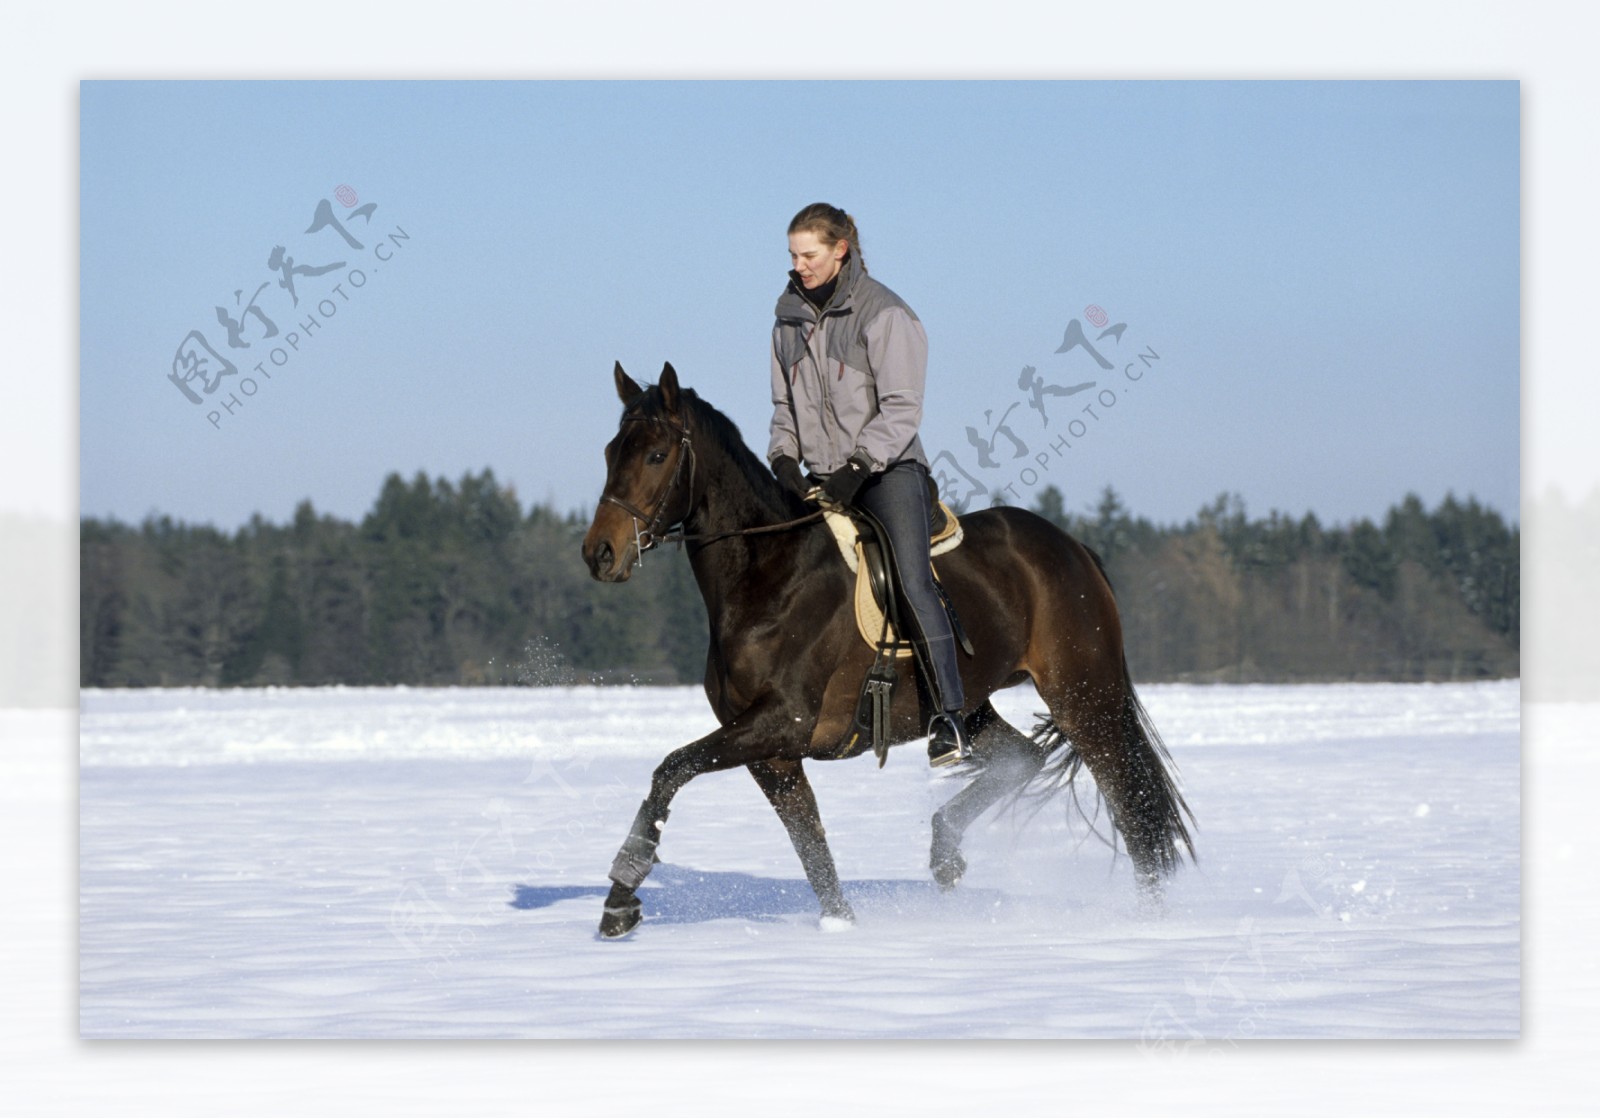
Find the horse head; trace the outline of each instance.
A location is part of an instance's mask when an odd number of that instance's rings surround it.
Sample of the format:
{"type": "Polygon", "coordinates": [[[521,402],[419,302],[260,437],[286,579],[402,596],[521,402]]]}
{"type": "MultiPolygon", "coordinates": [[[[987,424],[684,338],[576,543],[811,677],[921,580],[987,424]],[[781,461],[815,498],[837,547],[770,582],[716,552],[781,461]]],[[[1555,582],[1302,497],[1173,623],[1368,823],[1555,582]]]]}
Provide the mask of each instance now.
{"type": "Polygon", "coordinates": [[[671,363],[665,363],[658,384],[644,388],[628,376],[619,362],[613,368],[616,391],[625,408],[617,432],[604,450],[608,471],[603,491],[581,551],[594,579],[607,582],[626,581],[643,553],[656,545],[664,532],[688,518],[694,503],[694,452],[677,377],[671,363]]]}

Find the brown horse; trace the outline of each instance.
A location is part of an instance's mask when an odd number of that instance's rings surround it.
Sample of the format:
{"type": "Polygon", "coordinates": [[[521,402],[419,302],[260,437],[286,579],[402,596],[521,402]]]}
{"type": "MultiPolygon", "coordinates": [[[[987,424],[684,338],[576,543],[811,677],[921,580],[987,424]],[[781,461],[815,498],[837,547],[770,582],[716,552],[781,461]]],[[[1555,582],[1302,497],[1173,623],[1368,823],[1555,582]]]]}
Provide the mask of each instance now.
{"type": "MultiPolygon", "coordinates": [[[[654,387],[635,383],[618,364],[613,375],[624,409],[618,432],[604,449],[608,472],[602,498],[583,544],[583,556],[595,580],[623,582],[641,554],[678,529],[707,609],[711,631],[704,687],[720,728],[665,756],[612,867],[600,934],[622,936],[641,920],[637,889],[651,870],[670,804],[684,784],[703,773],[746,766],[782,820],[826,919],[854,920],[841,888],[803,761],[838,759],[853,723],[859,690],[874,655],[853,620],[851,579],[828,528],[806,516],[816,511],[781,487],[726,417],[680,384],[669,363],[654,387]]],[[[976,776],[933,817],[930,867],[941,888],[953,888],[966,868],[958,845],[967,826],[1000,798],[1053,775],[1061,788],[1087,765],[1146,893],[1159,898],[1160,880],[1194,850],[1184,818],[1192,819],[1168,769],[1168,756],[1135,693],[1124,660],[1120,620],[1110,585],[1095,554],[1048,521],[1023,509],[999,507],[963,515],[964,544],[938,560],[939,576],[976,649],[961,665],[976,776]],[[1003,721],[987,698],[996,690],[1031,679],[1050,714],[1031,738],[1003,721]]],[[[915,688],[901,681],[891,711],[891,738],[898,743],[925,737],[915,688]]]]}

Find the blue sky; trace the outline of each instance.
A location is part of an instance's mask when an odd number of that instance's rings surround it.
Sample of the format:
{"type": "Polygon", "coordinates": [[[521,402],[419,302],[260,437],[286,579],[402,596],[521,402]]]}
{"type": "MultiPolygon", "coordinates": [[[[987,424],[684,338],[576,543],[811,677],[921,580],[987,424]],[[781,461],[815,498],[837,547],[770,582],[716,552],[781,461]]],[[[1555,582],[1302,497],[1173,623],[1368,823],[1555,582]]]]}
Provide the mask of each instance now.
{"type": "Polygon", "coordinates": [[[857,215],[869,268],[917,309],[931,340],[924,442],[963,488],[1003,489],[1024,502],[1050,483],[1082,510],[1110,483],[1136,513],[1182,521],[1222,491],[1240,493],[1251,511],[1315,512],[1327,522],[1378,515],[1410,490],[1432,504],[1453,490],[1516,516],[1519,478],[1519,88],[1516,82],[86,83],[81,90],[81,512],[136,521],[151,511],[233,527],[255,512],[281,522],[304,497],[325,511],[359,518],[389,471],[450,476],[491,467],[523,500],[590,509],[604,480],[600,449],[615,426],[611,362],[652,380],[665,360],[765,449],[770,316],[788,265],[783,228],[801,205],[825,198],[857,215]],[[241,371],[197,407],[167,379],[179,342],[196,329],[241,371]],[[1096,338],[1091,305],[1125,330],[1096,343],[1115,368],[1102,370],[1082,351],[1054,353],[1074,317],[1096,338]],[[257,301],[280,335],[244,317],[241,350],[228,347],[214,309],[267,284],[257,301]],[[297,308],[266,263],[279,244],[303,267],[343,263],[329,274],[296,276],[297,308]],[[1096,385],[1032,410],[1018,380],[1027,365],[1049,386],[1096,385]],[[328,229],[305,233],[324,198],[362,249],[328,229]],[[256,391],[214,425],[205,417],[248,377],[256,391]],[[985,467],[966,430],[994,447],[985,467]]]}

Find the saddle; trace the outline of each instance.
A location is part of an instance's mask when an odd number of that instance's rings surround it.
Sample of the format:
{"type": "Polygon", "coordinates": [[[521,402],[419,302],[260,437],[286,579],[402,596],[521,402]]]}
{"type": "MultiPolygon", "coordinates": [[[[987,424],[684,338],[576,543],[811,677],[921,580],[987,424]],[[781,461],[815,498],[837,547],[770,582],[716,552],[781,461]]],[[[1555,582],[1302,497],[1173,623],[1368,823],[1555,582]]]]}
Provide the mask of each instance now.
{"type": "MultiPolygon", "coordinates": [[[[829,509],[823,518],[832,531],[846,565],[856,576],[853,600],[858,632],[868,645],[875,648],[882,642],[894,647],[892,655],[898,659],[914,655],[910,643],[899,639],[891,619],[885,630],[885,606],[892,594],[892,569],[878,540],[876,528],[867,519],[851,513],[829,509]]],[[[935,557],[954,550],[962,542],[963,533],[955,513],[941,501],[934,506],[929,555],[935,557]]]]}
{"type": "MultiPolygon", "coordinates": [[[[893,664],[899,658],[917,657],[922,672],[917,673],[919,708],[923,722],[931,712],[931,669],[920,643],[899,636],[899,601],[887,545],[875,520],[857,510],[846,512],[829,510],[825,516],[847,565],[855,572],[854,610],[858,631],[875,653],[873,663],[865,677],[853,722],[836,756],[849,758],[871,746],[881,768],[886,760],[889,741],[889,722],[893,691],[899,675],[893,664]]],[[[947,554],[962,542],[962,530],[954,513],[940,501],[935,503],[929,555],[947,554]]],[[[969,656],[975,652],[934,571],[934,584],[948,614],[956,641],[969,656]]]]}

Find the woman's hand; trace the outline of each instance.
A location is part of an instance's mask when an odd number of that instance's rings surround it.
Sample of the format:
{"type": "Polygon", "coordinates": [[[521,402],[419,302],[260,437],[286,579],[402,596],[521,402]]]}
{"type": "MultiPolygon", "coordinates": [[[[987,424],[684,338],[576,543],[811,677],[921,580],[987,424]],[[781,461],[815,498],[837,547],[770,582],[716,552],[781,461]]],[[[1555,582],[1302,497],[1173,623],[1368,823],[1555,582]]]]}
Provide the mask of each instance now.
{"type": "Polygon", "coordinates": [[[839,506],[849,506],[871,473],[870,465],[862,453],[858,451],[849,459],[845,465],[829,476],[823,486],[823,496],[839,506]]]}
{"type": "Polygon", "coordinates": [[[812,487],[803,474],[796,459],[788,455],[781,455],[772,462],[772,470],[777,480],[784,488],[803,500],[807,499],[812,487]]]}

